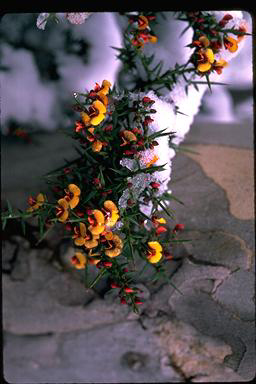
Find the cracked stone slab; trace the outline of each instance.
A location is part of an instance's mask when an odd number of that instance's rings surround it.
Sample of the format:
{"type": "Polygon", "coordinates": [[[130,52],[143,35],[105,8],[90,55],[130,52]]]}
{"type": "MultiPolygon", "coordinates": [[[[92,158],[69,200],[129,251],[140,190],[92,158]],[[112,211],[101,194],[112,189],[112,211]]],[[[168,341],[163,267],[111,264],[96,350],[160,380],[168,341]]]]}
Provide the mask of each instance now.
{"type": "MultiPolygon", "coordinates": [[[[255,225],[254,220],[242,220],[237,218],[230,214],[229,205],[225,191],[210,178],[205,173],[199,164],[184,152],[184,154],[178,153],[173,160],[172,169],[172,179],[169,185],[174,195],[178,197],[186,205],[182,206],[175,202],[171,202],[171,208],[174,209],[177,220],[185,224],[185,228],[184,235],[186,235],[186,231],[201,231],[216,230],[226,232],[239,238],[244,241],[245,247],[252,251],[255,249],[255,225]]],[[[252,254],[252,260],[248,261],[251,265],[251,269],[253,269],[255,260],[252,254]]]]}
{"type": "MultiPolygon", "coordinates": [[[[231,356],[226,359],[227,364],[231,367],[236,369],[241,376],[248,380],[255,376],[255,347],[254,342],[255,334],[255,330],[253,321],[246,321],[242,318],[238,317],[236,312],[233,312],[234,308],[234,303],[238,293],[228,290],[222,291],[225,299],[229,300],[228,304],[215,299],[215,295],[223,284],[228,284],[228,281],[233,275],[231,271],[224,267],[204,266],[194,264],[187,260],[184,265],[173,278],[173,282],[183,294],[183,295],[172,289],[170,292],[169,304],[173,312],[181,320],[195,327],[198,331],[203,333],[208,336],[220,338],[233,348],[231,356]]],[[[233,283],[236,287],[238,283],[232,279],[233,283]]],[[[248,291],[244,290],[243,295],[247,295],[248,291]]]]}
{"type": "Polygon", "coordinates": [[[200,154],[194,154],[187,151],[187,155],[200,164],[206,174],[225,190],[229,203],[229,207],[231,214],[238,218],[243,220],[254,219],[254,173],[253,150],[250,150],[242,148],[234,148],[225,146],[207,145],[191,145],[190,148],[200,154]]]}
{"type": "Polygon", "coordinates": [[[223,363],[226,356],[231,354],[231,348],[220,339],[208,337],[199,332],[193,327],[176,319],[172,319],[172,321],[164,321],[157,326],[154,332],[159,337],[158,341],[161,348],[166,350],[169,356],[170,362],[182,376],[184,381],[188,381],[196,382],[200,381],[209,382],[238,382],[242,381],[242,377],[228,367],[223,363]]]}
{"type": "Polygon", "coordinates": [[[206,231],[186,231],[186,235],[191,241],[184,244],[186,250],[194,257],[195,263],[198,259],[198,264],[203,263],[211,265],[218,264],[226,267],[232,270],[239,268],[246,269],[250,269],[252,265],[253,253],[251,249],[247,248],[245,241],[240,237],[225,231],[213,230],[206,231]]]}
{"type": "Polygon", "coordinates": [[[144,331],[137,321],[132,321],[109,325],[103,325],[92,330],[44,335],[30,336],[19,336],[5,333],[4,368],[5,377],[9,382],[24,383],[32,382],[37,383],[45,382],[50,383],[89,383],[93,382],[102,383],[137,383],[166,382],[166,377],[173,382],[181,382],[183,378],[171,367],[167,368],[166,361],[163,361],[155,339],[150,332],[144,331]]]}
{"type": "Polygon", "coordinates": [[[213,294],[213,298],[222,305],[226,307],[230,311],[235,314],[236,314],[239,319],[247,321],[254,321],[255,317],[255,304],[253,300],[255,291],[255,275],[251,272],[239,270],[233,273],[219,286],[213,294]]]}
{"type": "Polygon", "coordinates": [[[9,275],[3,275],[3,327],[6,331],[18,334],[37,334],[53,332],[66,332],[79,329],[89,329],[102,324],[117,322],[126,318],[129,311],[127,306],[120,306],[119,302],[115,303],[111,305],[103,300],[98,298],[97,294],[92,290],[86,290],[82,282],[77,278],[73,277],[68,273],[59,271],[44,259],[36,256],[41,252],[33,250],[30,254],[30,274],[25,281],[13,281],[9,275]]]}

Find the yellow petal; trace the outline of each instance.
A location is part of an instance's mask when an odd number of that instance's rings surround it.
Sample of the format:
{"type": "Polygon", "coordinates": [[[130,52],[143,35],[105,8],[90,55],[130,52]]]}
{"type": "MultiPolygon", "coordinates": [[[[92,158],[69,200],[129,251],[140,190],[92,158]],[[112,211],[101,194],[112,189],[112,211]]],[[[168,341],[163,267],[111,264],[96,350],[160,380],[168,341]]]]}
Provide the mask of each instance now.
{"type": "Polygon", "coordinates": [[[92,145],[92,151],[95,152],[100,152],[102,148],[102,142],[99,140],[95,140],[92,145]]]}
{"type": "Polygon", "coordinates": [[[105,234],[105,238],[108,240],[112,240],[113,238],[113,233],[112,232],[108,232],[105,234]]]}
{"type": "Polygon", "coordinates": [[[153,264],[159,262],[162,257],[162,253],[160,252],[156,252],[156,254],[148,258],[148,261],[153,264]]]}
{"type": "Polygon", "coordinates": [[[219,60],[213,65],[217,66],[226,67],[228,65],[228,61],[227,63],[224,59],[221,59],[219,60]]]}
{"type": "Polygon", "coordinates": [[[63,213],[58,219],[60,222],[65,222],[68,218],[69,213],[68,212],[66,209],[63,213]]]}
{"type": "Polygon", "coordinates": [[[149,41],[154,44],[155,43],[157,43],[158,39],[156,36],[151,35],[149,38],[149,41]]]}
{"type": "Polygon", "coordinates": [[[208,62],[204,63],[200,63],[197,67],[197,70],[201,72],[205,72],[211,69],[211,64],[208,62]]]}
{"type": "Polygon", "coordinates": [[[166,224],[166,220],[163,218],[159,218],[154,221],[156,221],[161,224],[166,224]]]}
{"type": "Polygon", "coordinates": [[[113,201],[109,200],[106,200],[103,205],[104,205],[104,208],[109,211],[111,212],[115,211],[113,212],[118,212],[118,209],[116,205],[113,201]]]}
{"type": "Polygon", "coordinates": [[[91,119],[90,123],[95,126],[99,125],[104,119],[105,117],[105,115],[101,113],[91,119]]]}
{"type": "Polygon", "coordinates": [[[82,113],[80,114],[83,122],[86,126],[87,125],[90,123],[90,118],[88,114],[84,112],[80,112],[82,113]]]}
{"type": "Polygon", "coordinates": [[[214,61],[214,54],[212,50],[213,49],[208,48],[206,49],[205,50],[205,55],[207,58],[210,64],[211,62],[211,65],[214,61]]]}
{"type": "Polygon", "coordinates": [[[103,213],[99,210],[95,209],[97,210],[93,210],[93,214],[97,222],[97,224],[104,224],[105,221],[103,213]]]}
{"type": "Polygon", "coordinates": [[[229,51],[233,53],[233,52],[237,51],[238,47],[238,41],[235,39],[231,37],[227,37],[226,40],[227,40],[231,43],[233,44],[229,47],[228,48],[229,51]]]}
{"type": "Polygon", "coordinates": [[[79,262],[80,263],[74,264],[75,268],[80,269],[84,269],[86,264],[86,257],[83,253],[79,252],[76,252],[75,255],[76,259],[77,258],[79,262]]]}
{"type": "Polygon", "coordinates": [[[106,222],[105,223],[107,227],[113,227],[116,223],[119,218],[119,214],[118,213],[114,211],[115,212],[112,212],[111,216],[107,218],[106,222]]]}
{"type": "Polygon", "coordinates": [[[209,39],[205,36],[201,36],[199,39],[200,42],[202,43],[204,47],[208,47],[210,44],[209,39]]]}
{"type": "Polygon", "coordinates": [[[103,233],[105,229],[105,225],[99,224],[100,225],[93,226],[89,226],[89,228],[88,228],[90,232],[94,235],[98,235],[102,233],[102,231],[103,233]]]}
{"type": "Polygon", "coordinates": [[[139,19],[143,21],[143,23],[141,26],[139,23],[138,28],[138,29],[142,29],[143,30],[147,28],[149,23],[147,17],[143,16],[145,15],[141,15],[140,14],[139,19]]]}
{"type": "Polygon", "coordinates": [[[116,248],[112,250],[106,250],[105,253],[106,255],[112,258],[117,256],[120,255],[121,251],[121,249],[117,248],[116,248]]]}
{"type": "Polygon", "coordinates": [[[84,245],[85,241],[84,237],[79,237],[74,240],[75,245],[80,246],[84,245]]]}
{"type": "Polygon", "coordinates": [[[70,184],[69,183],[68,188],[71,193],[73,193],[74,196],[80,196],[81,192],[80,188],[76,185],[74,184],[70,184]]]}
{"type": "Polygon", "coordinates": [[[99,100],[95,100],[92,104],[93,107],[98,110],[99,113],[102,114],[106,113],[106,108],[104,104],[100,101],[99,100]]]}
{"type": "Polygon", "coordinates": [[[107,80],[103,80],[102,85],[104,87],[109,87],[110,88],[112,84],[107,80]]]}
{"type": "Polygon", "coordinates": [[[137,141],[137,138],[134,133],[128,130],[124,130],[123,133],[124,136],[127,140],[132,141],[137,141]]]}
{"type": "Polygon", "coordinates": [[[79,199],[80,200],[78,196],[74,196],[69,202],[69,205],[71,209],[75,208],[79,203],[79,199]]]}
{"type": "Polygon", "coordinates": [[[98,246],[98,241],[94,238],[90,240],[84,242],[84,246],[89,249],[90,249],[94,248],[98,246]]]}
{"type": "Polygon", "coordinates": [[[66,199],[62,198],[58,200],[58,204],[66,210],[69,208],[69,204],[66,199]]]}
{"type": "Polygon", "coordinates": [[[102,89],[101,91],[97,92],[98,97],[101,99],[102,103],[106,106],[108,105],[108,98],[102,89]]]}
{"type": "Polygon", "coordinates": [[[162,247],[160,243],[156,241],[151,241],[153,242],[148,242],[149,247],[156,251],[156,252],[160,252],[162,251],[162,247]]]}
{"type": "Polygon", "coordinates": [[[112,239],[113,243],[114,241],[115,247],[122,249],[123,247],[123,242],[122,240],[118,235],[114,234],[112,239]]]}
{"type": "Polygon", "coordinates": [[[79,226],[80,230],[80,233],[82,237],[85,237],[86,235],[86,225],[84,223],[80,222],[79,226]]]}
{"type": "Polygon", "coordinates": [[[41,193],[39,193],[36,198],[37,203],[41,205],[42,205],[45,200],[45,198],[43,194],[41,193]]]}

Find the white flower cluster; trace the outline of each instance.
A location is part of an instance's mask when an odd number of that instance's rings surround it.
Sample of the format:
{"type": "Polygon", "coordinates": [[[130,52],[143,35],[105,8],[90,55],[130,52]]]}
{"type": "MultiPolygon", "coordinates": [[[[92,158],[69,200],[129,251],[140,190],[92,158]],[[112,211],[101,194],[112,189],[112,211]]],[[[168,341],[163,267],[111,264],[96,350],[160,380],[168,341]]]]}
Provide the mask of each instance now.
{"type": "MultiPolygon", "coordinates": [[[[157,195],[161,195],[168,187],[168,183],[171,177],[171,158],[175,156],[175,151],[169,147],[169,140],[168,136],[163,136],[155,138],[158,143],[159,144],[152,149],[148,149],[139,152],[138,156],[134,159],[123,158],[120,162],[122,166],[127,168],[132,171],[138,170],[139,168],[144,169],[151,166],[159,166],[164,165],[164,170],[151,173],[140,173],[131,178],[127,181],[133,185],[124,191],[118,203],[120,208],[126,208],[128,199],[139,200],[141,204],[140,207],[141,211],[148,215],[151,213],[152,203],[146,203],[140,200],[140,196],[145,189],[145,188],[149,187],[152,182],[156,182],[160,184],[157,195]]],[[[169,133],[174,132],[175,118],[174,106],[170,103],[167,102],[162,98],[157,97],[153,91],[145,93],[141,92],[134,92],[131,96],[131,100],[140,100],[145,96],[155,101],[152,107],[157,111],[152,115],[153,121],[149,126],[149,134],[165,129],[169,133]]]]}
{"type": "MultiPolygon", "coordinates": [[[[67,20],[72,24],[77,24],[75,25],[83,24],[87,18],[91,15],[91,12],[84,12],[80,13],[74,12],[76,13],[65,13],[64,15],[67,20]]],[[[38,28],[44,30],[46,26],[46,24],[50,16],[56,14],[46,13],[40,13],[37,18],[36,24],[38,28]]],[[[63,15],[60,13],[58,13],[59,17],[63,15]]],[[[57,17],[57,13],[56,16],[57,17]]]]}
{"type": "Polygon", "coordinates": [[[70,23],[75,24],[80,24],[84,23],[87,18],[91,15],[91,12],[84,12],[82,13],[67,13],[65,14],[66,18],[70,23]]]}

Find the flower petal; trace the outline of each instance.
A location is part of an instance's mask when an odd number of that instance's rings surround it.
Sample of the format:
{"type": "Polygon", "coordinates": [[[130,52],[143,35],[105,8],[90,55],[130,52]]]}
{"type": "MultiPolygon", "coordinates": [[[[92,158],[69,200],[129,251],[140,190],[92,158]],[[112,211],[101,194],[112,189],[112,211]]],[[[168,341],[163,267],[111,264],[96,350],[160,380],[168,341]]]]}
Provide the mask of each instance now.
{"type": "Polygon", "coordinates": [[[74,196],[80,196],[81,192],[80,188],[76,185],[74,184],[70,184],[69,183],[68,188],[71,193],[73,193],[74,196]]]}
{"type": "Polygon", "coordinates": [[[99,100],[95,100],[92,104],[93,107],[98,110],[99,113],[102,114],[106,113],[106,108],[104,104],[100,101],[99,100]]]}
{"type": "Polygon", "coordinates": [[[84,124],[87,125],[90,123],[90,116],[86,113],[85,112],[81,112],[81,118],[84,124]]]}
{"type": "Polygon", "coordinates": [[[197,70],[201,72],[205,72],[211,69],[211,64],[208,62],[204,63],[200,63],[197,67],[197,70]]]}
{"type": "Polygon", "coordinates": [[[84,223],[80,222],[79,227],[81,236],[84,237],[86,236],[86,225],[84,223]]]}
{"type": "Polygon", "coordinates": [[[213,49],[208,48],[204,50],[206,51],[204,52],[206,57],[207,57],[208,61],[208,62],[212,64],[214,61],[214,54],[212,50],[213,49]]]}
{"type": "Polygon", "coordinates": [[[79,237],[74,240],[75,245],[80,246],[84,245],[85,241],[85,238],[83,237],[79,237]]]}
{"type": "Polygon", "coordinates": [[[58,204],[62,207],[65,209],[63,210],[67,210],[69,208],[69,204],[66,199],[62,198],[58,200],[58,204]]]}
{"type": "Polygon", "coordinates": [[[101,113],[91,119],[90,123],[95,126],[99,125],[104,119],[105,117],[105,115],[101,113]]]}
{"type": "Polygon", "coordinates": [[[71,209],[75,208],[79,203],[79,199],[80,200],[78,196],[75,196],[68,202],[71,209]]]}
{"type": "Polygon", "coordinates": [[[156,254],[148,258],[148,261],[153,264],[158,262],[160,261],[162,257],[162,253],[161,252],[157,252],[156,254]]]}

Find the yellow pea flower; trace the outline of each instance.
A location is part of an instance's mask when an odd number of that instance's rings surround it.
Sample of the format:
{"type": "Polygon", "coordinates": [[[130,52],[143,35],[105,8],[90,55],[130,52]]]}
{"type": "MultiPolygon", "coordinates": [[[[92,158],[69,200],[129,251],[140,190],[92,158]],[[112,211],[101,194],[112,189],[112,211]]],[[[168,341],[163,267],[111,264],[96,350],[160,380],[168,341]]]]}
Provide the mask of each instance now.
{"type": "Polygon", "coordinates": [[[156,263],[161,260],[162,256],[162,247],[160,243],[156,241],[150,241],[152,242],[148,242],[149,249],[148,250],[148,261],[153,264],[156,263]]]}
{"type": "Polygon", "coordinates": [[[108,240],[109,245],[110,243],[110,248],[105,250],[105,253],[107,256],[112,258],[117,256],[120,255],[121,252],[123,247],[123,242],[121,238],[118,235],[114,234],[113,235],[111,240],[108,240]]]}

